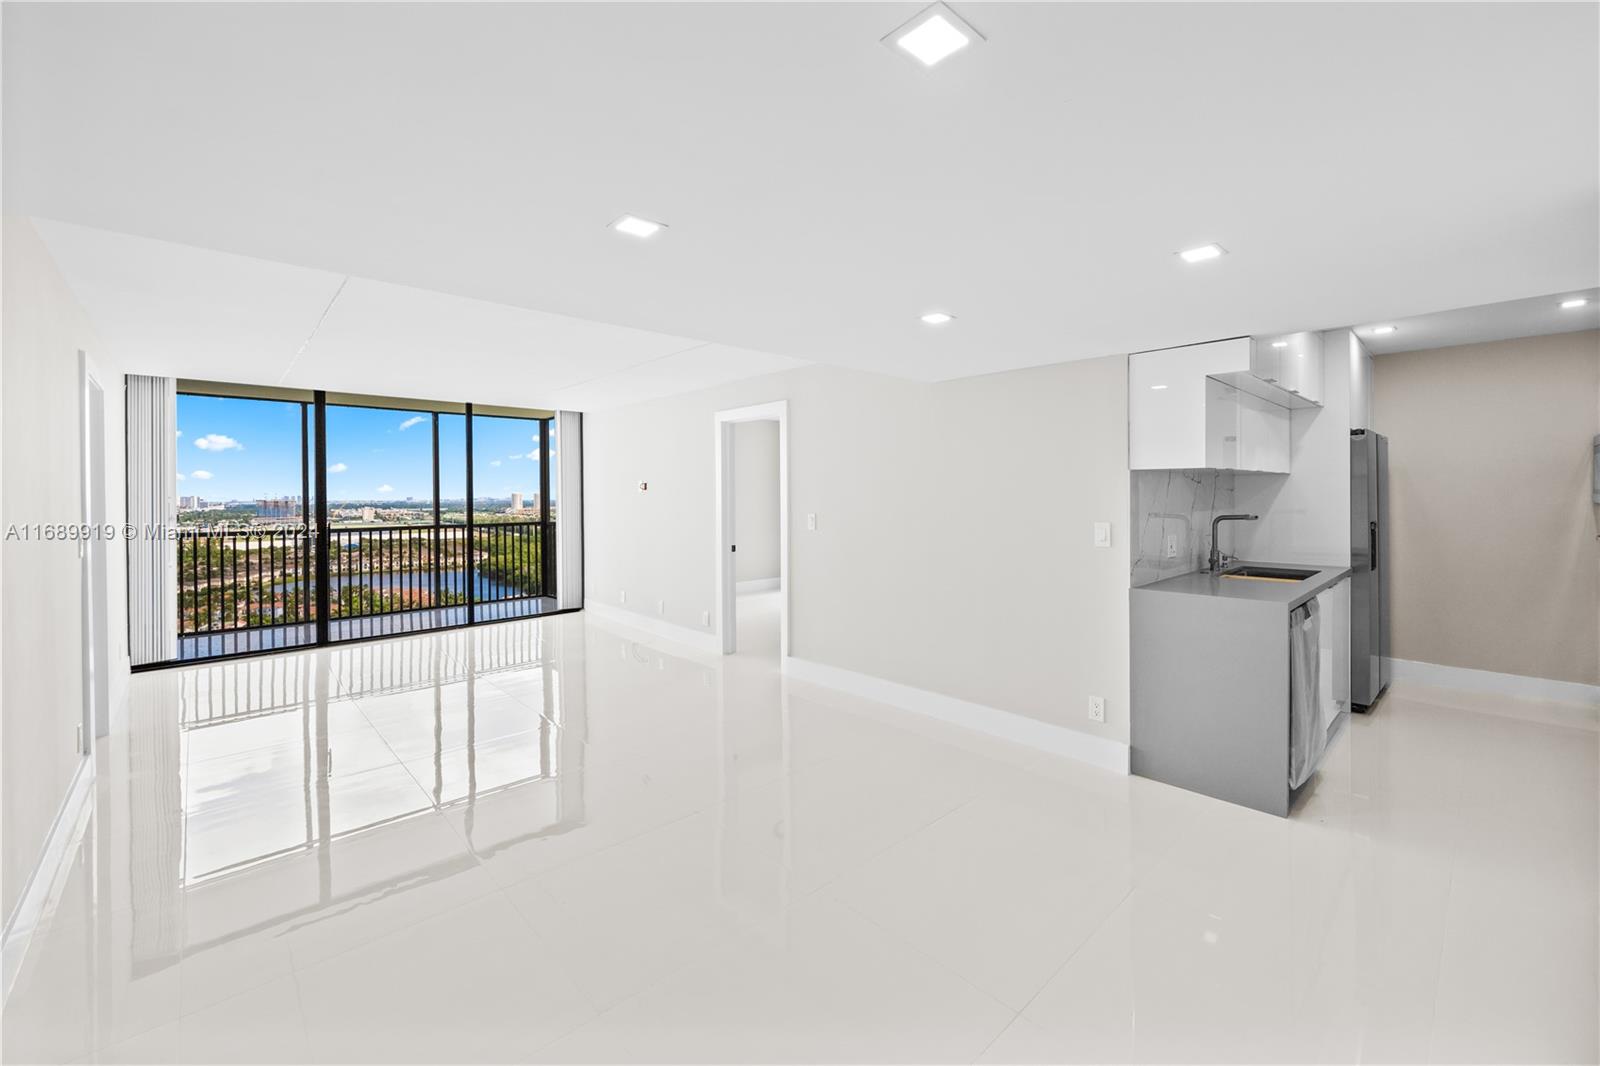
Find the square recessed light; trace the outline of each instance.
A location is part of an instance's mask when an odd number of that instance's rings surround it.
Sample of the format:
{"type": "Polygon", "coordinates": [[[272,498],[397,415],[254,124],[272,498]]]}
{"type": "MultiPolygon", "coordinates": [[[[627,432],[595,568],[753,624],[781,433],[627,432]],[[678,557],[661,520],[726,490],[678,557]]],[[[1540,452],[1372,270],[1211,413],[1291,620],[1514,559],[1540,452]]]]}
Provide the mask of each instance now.
{"type": "Polygon", "coordinates": [[[1275,341],[1270,344],[1273,349],[1282,349],[1288,347],[1288,342],[1280,340],[1281,341],[1275,341]]]}
{"type": "Polygon", "coordinates": [[[935,3],[882,39],[883,43],[892,45],[930,68],[977,40],[981,42],[985,39],[969,24],[943,3],[935,3]]]}
{"type": "Polygon", "coordinates": [[[1372,334],[1381,336],[1391,334],[1397,332],[1397,327],[1393,325],[1380,325],[1371,330],[1372,334]]]}
{"type": "Polygon", "coordinates": [[[666,228],[665,224],[626,214],[613,221],[609,226],[616,231],[637,238],[648,238],[666,228]]]}
{"type": "Polygon", "coordinates": [[[1586,306],[1589,302],[1587,298],[1573,298],[1562,301],[1560,305],[1561,309],[1574,309],[1586,306]]]}
{"type": "Polygon", "coordinates": [[[1182,251],[1177,253],[1186,263],[1193,264],[1219,258],[1227,253],[1219,244],[1212,243],[1182,251]]]}
{"type": "Polygon", "coordinates": [[[945,325],[953,321],[955,316],[945,312],[939,311],[935,311],[923,315],[919,318],[924,324],[935,326],[940,326],[945,325]]]}
{"type": "Polygon", "coordinates": [[[1157,391],[1164,390],[1168,389],[1168,385],[1164,384],[1154,384],[1150,386],[1150,388],[1157,391]]]}

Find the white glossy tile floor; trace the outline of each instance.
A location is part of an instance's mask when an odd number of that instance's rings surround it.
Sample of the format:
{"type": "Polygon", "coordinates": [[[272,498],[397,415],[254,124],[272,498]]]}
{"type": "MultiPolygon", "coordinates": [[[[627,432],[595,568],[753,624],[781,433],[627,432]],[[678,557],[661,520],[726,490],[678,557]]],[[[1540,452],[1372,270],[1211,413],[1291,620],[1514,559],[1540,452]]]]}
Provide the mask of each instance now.
{"type": "Polygon", "coordinates": [[[95,810],[51,921],[38,935],[4,1011],[6,1062],[1013,1061],[1594,1061],[1597,1055],[1597,858],[1600,734],[1540,710],[1396,688],[1370,718],[1355,719],[1304,807],[1284,821],[1136,778],[1118,777],[782,678],[771,655],[775,597],[746,601],[746,652],[724,660],[696,659],[574,615],[136,676],[126,726],[102,749],[95,810]]]}

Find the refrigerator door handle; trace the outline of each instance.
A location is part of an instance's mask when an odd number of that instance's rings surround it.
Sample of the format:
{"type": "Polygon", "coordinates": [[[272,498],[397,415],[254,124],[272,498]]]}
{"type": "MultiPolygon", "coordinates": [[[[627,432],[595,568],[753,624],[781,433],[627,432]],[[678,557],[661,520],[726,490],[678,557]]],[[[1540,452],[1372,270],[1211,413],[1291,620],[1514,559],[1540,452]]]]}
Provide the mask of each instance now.
{"type": "Polygon", "coordinates": [[[1370,567],[1373,572],[1377,572],[1378,566],[1377,539],[1377,521],[1369,521],[1369,549],[1370,567]]]}

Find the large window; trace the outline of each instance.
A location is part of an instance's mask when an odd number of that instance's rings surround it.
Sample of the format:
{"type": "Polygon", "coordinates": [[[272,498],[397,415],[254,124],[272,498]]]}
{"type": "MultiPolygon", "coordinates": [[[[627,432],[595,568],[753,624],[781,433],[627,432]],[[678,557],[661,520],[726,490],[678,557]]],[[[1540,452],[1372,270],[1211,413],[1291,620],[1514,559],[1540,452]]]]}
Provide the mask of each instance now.
{"type": "Polygon", "coordinates": [[[555,609],[554,517],[550,466],[554,420],[547,412],[473,411],[471,406],[314,395],[274,395],[274,390],[180,383],[178,401],[180,478],[178,568],[179,660],[191,660],[428,630],[546,613],[555,609]]]}

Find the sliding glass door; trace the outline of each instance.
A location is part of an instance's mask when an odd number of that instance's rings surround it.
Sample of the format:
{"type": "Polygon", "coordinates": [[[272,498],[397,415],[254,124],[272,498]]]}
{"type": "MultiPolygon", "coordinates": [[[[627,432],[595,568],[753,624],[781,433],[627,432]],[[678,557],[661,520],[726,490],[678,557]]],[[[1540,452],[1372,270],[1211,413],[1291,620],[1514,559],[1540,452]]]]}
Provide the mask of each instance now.
{"type": "Polygon", "coordinates": [[[178,574],[179,660],[195,660],[416,632],[547,613],[556,609],[551,463],[554,419],[546,412],[474,412],[471,405],[309,394],[309,398],[275,398],[270,391],[203,384],[205,391],[186,391],[179,385],[180,486],[205,490],[179,499],[178,574]]]}
{"type": "Polygon", "coordinates": [[[315,641],[314,566],[307,514],[310,411],[304,402],[180,393],[177,398],[178,438],[176,561],[179,658],[194,659],[305,645],[315,641]]]}

